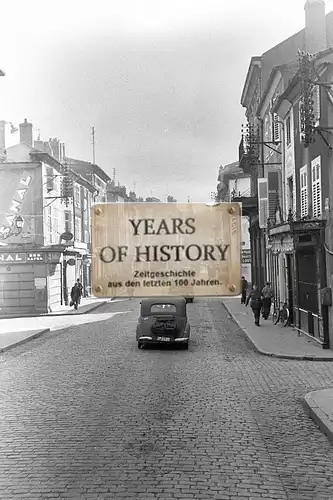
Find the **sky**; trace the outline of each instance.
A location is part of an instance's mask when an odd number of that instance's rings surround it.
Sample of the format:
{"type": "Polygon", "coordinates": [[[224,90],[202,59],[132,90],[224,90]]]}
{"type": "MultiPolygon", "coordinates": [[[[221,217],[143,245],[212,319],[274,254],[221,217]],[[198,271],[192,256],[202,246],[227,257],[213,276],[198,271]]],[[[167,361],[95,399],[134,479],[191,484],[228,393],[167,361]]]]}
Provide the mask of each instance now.
{"type": "MultiPolygon", "coordinates": [[[[45,141],[54,136],[65,143],[67,156],[92,162],[91,126],[95,126],[96,163],[112,177],[115,168],[116,180],[131,190],[135,187],[138,196],[154,196],[164,201],[169,193],[179,201],[207,202],[217,186],[218,167],[238,160],[238,151],[244,114],[240,99],[251,56],[261,54],[304,27],[304,0],[279,0],[279,4],[270,0],[167,0],[122,0],[66,1],[8,0],[2,4],[0,39],[0,67],[7,75],[0,79],[0,118],[17,126],[26,118],[45,141]]],[[[8,146],[19,141],[18,133],[9,138],[8,146]]],[[[333,10],[333,0],[326,0],[326,12],[333,10]]]]}

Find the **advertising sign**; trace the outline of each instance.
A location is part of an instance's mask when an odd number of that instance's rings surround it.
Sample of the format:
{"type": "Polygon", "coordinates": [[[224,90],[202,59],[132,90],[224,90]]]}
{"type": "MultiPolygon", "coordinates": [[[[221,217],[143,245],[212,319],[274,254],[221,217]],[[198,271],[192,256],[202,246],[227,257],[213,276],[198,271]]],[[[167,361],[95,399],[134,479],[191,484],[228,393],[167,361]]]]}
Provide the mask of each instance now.
{"type": "Polygon", "coordinates": [[[145,297],[168,296],[233,296],[240,294],[240,276],[241,206],[237,203],[223,203],[212,205],[200,203],[108,203],[94,206],[92,210],[92,263],[93,293],[99,297],[145,297]]]}
{"type": "Polygon", "coordinates": [[[8,243],[23,243],[36,242],[36,223],[35,206],[41,198],[42,189],[41,182],[34,169],[16,168],[6,169],[0,170],[0,241],[4,240],[8,243]],[[18,229],[15,225],[15,219],[19,214],[23,220],[23,227],[18,229]]]}
{"type": "Polygon", "coordinates": [[[245,264],[251,264],[251,250],[249,249],[245,249],[241,251],[241,255],[242,263],[245,264]]]}

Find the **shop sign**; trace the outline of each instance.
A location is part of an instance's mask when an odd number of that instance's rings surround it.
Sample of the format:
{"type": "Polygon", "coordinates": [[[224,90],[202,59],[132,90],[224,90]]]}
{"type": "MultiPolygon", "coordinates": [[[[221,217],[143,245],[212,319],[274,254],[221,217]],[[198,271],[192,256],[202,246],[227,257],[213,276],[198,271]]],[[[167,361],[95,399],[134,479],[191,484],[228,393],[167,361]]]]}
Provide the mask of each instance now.
{"type": "Polygon", "coordinates": [[[51,262],[58,263],[60,260],[61,253],[59,252],[48,252],[47,254],[47,258],[48,262],[51,262]]]}
{"type": "Polygon", "coordinates": [[[17,263],[38,262],[43,262],[44,260],[44,253],[34,252],[28,253],[1,253],[0,256],[0,264],[1,262],[8,263],[17,263]]]}
{"type": "Polygon", "coordinates": [[[44,262],[44,253],[40,253],[37,252],[33,253],[27,253],[27,259],[26,257],[27,262],[44,262]]]}
{"type": "Polygon", "coordinates": [[[44,289],[46,286],[46,278],[42,278],[44,277],[40,278],[35,278],[34,282],[35,284],[35,288],[38,289],[44,289]]]}
{"type": "Polygon", "coordinates": [[[62,233],[60,237],[62,240],[69,241],[73,239],[73,234],[70,232],[66,232],[62,233]]]}
{"type": "Polygon", "coordinates": [[[241,258],[242,264],[251,264],[251,250],[249,249],[245,249],[241,251],[241,258]]]}
{"type": "Polygon", "coordinates": [[[234,296],[240,294],[241,260],[241,205],[237,203],[206,204],[202,203],[133,203],[126,204],[108,203],[94,206],[92,224],[92,245],[93,289],[96,296],[143,297],[170,296],[234,296]]]}
{"type": "Polygon", "coordinates": [[[0,263],[4,262],[5,263],[18,263],[18,264],[27,262],[26,261],[26,254],[24,253],[1,253],[0,256],[0,263]]]}

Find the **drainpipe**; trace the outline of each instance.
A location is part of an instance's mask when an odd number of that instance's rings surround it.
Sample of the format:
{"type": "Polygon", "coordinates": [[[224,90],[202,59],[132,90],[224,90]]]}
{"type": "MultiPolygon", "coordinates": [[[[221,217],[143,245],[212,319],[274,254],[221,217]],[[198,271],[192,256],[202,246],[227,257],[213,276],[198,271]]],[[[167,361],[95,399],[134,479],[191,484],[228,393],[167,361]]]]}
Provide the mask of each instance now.
{"type": "MultiPolygon", "coordinates": [[[[288,218],[288,214],[286,204],[286,197],[285,168],[285,126],[283,121],[281,120],[276,121],[281,125],[282,129],[281,151],[282,153],[281,177],[282,191],[281,202],[282,200],[282,217],[285,222],[288,218]]],[[[294,183],[296,179],[293,179],[294,183]]]]}
{"type": "MultiPolygon", "coordinates": [[[[265,178],[264,144],[264,120],[258,117],[260,124],[260,167],[259,171],[260,173],[260,177],[265,178]]],[[[261,280],[260,287],[262,288],[266,280],[267,274],[267,264],[266,245],[267,233],[267,229],[262,232],[263,234],[262,238],[263,246],[260,240],[260,255],[261,253],[261,248],[264,247],[264,255],[260,257],[262,258],[264,263],[263,276],[260,276],[261,280]]]]}

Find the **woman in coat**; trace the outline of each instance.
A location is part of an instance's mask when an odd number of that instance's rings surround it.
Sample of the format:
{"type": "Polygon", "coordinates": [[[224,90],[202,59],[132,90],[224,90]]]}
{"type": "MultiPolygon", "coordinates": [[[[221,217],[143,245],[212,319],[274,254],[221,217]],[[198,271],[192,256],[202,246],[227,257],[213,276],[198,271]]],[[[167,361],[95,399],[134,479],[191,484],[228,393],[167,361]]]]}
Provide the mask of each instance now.
{"type": "Polygon", "coordinates": [[[262,299],[263,299],[261,291],[258,288],[256,284],[254,284],[252,289],[248,297],[246,303],[246,307],[250,301],[250,306],[253,312],[254,317],[256,326],[260,326],[259,324],[260,316],[260,312],[263,304],[262,299]]]}

